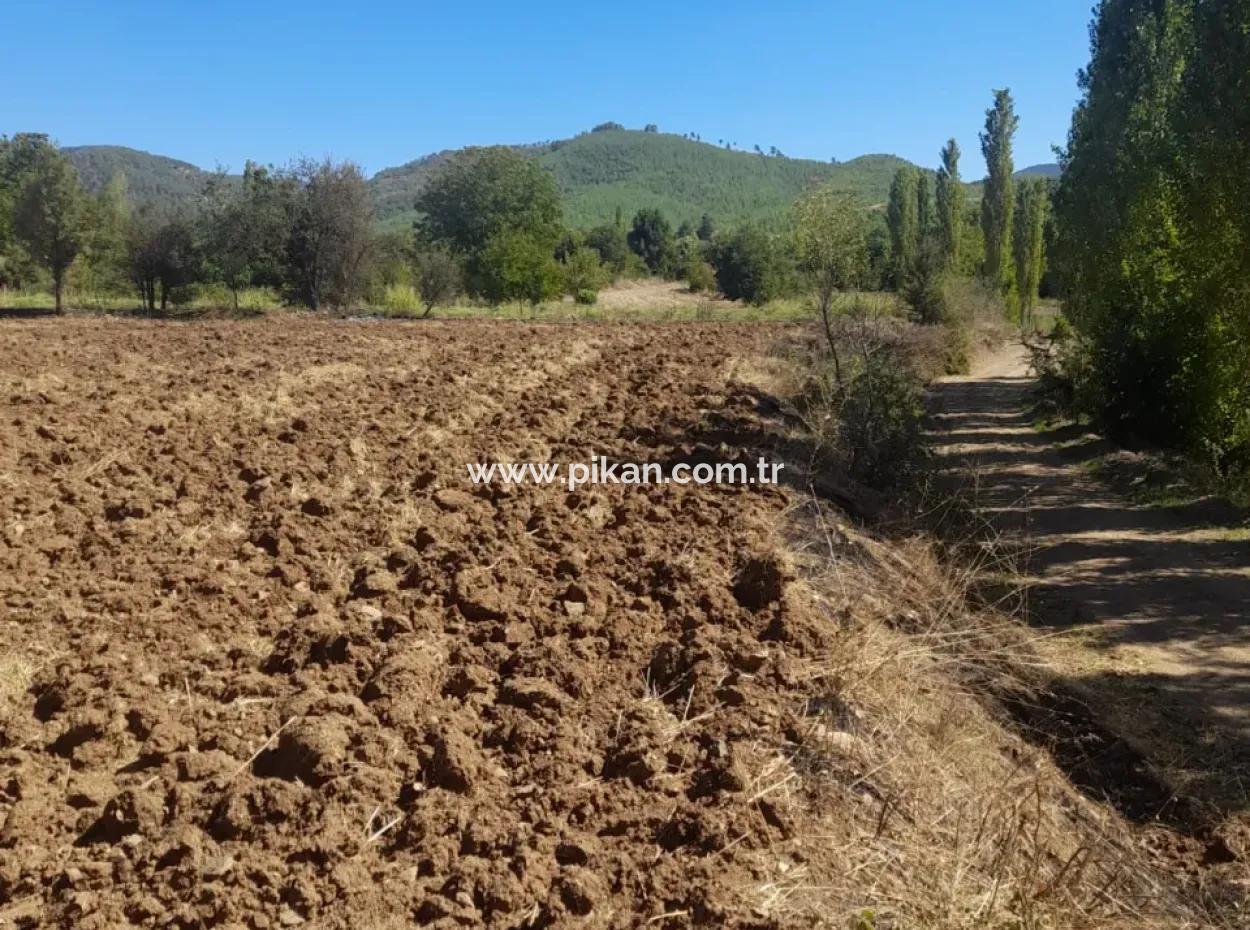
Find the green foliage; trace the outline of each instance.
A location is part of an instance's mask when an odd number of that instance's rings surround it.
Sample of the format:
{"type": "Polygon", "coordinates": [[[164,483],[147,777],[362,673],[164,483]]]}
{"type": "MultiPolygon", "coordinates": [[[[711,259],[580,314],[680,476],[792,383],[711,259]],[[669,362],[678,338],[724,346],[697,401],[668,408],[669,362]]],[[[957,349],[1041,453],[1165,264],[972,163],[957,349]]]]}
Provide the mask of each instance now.
{"type": "Polygon", "coordinates": [[[954,269],[957,275],[965,278],[980,277],[985,262],[985,244],[984,235],[980,220],[980,206],[972,206],[965,210],[962,219],[958,257],[954,269]]]}
{"type": "MultiPolygon", "coordinates": [[[[551,173],[560,192],[567,222],[579,230],[610,222],[619,206],[629,215],[644,207],[658,207],[671,222],[697,221],[706,213],[731,226],[747,221],[768,222],[785,216],[794,200],[813,184],[827,182],[858,195],[867,205],[884,203],[893,173],[906,162],[891,155],[868,155],[841,163],[760,156],[704,143],[668,133],[609,129],[554,143],[513,147],[512,152],[531,158],[551,173]]],[[[112,178],[123,173],[130,181],[129,196],[133,206],[157,205],[166,211],[195,206],[211,173],[182,162],[130,149],[92,146],[66,150],[89,191],[98,192],[112,178]]],[[[386,229],[409,228],[419,217],[415,204],[423,189],[459,152],[439,152],[379,172],[368,182],[379,222],[386,229]]],[[[241,177],[231,175],[226,182],[239,186],[241,177]]]]}
{"type": "MultiPolygon", "coordinates": [[[[188,211],[195,207],[213,174],[186,162],[120,146],[66,147],[63,152],[78,171],[84,187],[90,191],[100,191],[117,176],[124,176],[127,180],[127,197],[133,207],[155,209],[168,214],[188,211]]],[[[238,185],[242,180],[237,176],[223,176],[229,184],[238,185]]]]}
{"type": "Polygon", "coordinates": [[[186,289],[203,277],[203,259],[192,222],[184,216],[161,217],[152,210],[140,211],[131,227],[128,246],[130,274],[139,291],[144,307],[150,312],[167,311],[171,302],[178,306],[185,303],[186,289]]]}
{"type": "Polygon", "coordinates": [[[917,172],[917,186],[916,190],[917,202],[917,226],[919,238],[923,240],[931,234],[935,222],[934,201],[928,172],[922,170],[917,172]]]}
{"type": "Polygon", "coordinates": [[[608,275],[599,258],[599,254],[592,248],[582,246],[573,250],[566,258],[564,264],[564,275],[567,292],[579,303],[592,304],[596,302],[598,291],[607,283],[608,275]]]}
{"type": "Polygon", "coordinates": [[[923,413],[922,392],[924,377],[919,369],[928,369],[932,331],[910,326],[894,318],[878,315],[857,299],[845,311],[834,317],[829,332],[832,368],[822,366],[806,392],[805,413],[823,455],[833,455],[838,470],[857,481],[882,490],[894,488],[919,465],[922,445],[919,441],[923,413]]]}
{"type": "Polygon", "coordinates": [[[1109,426],[1199,454],[1219,469],[1243,468],[1250,460],[1250,193],[1245,167],[1250,161],[1250,144],[1244,131],[1250,112],[1244,76],[1250,72],[1250,6],[1242,0],[1163,0],[1151,4],[1106,0],[1099,5],[1091,38],[1091,62],[1080,78],[1083,97],[1075,112],[1056,198],[1056,264],[1066,297],[1065,312],[1077,330],[1082,359],[1074,392],[1109,426]]]}
{"type": "Polygon", "coordinates": [[[936,222],[943,258],[948,268],[959,268],[963,227],[965,193],[959,171],[960,150],[956,140],[951,138],[941,150],[941,164],[936,177],[936,222]]]}
{"type": "Polygon", "coordinates": [[[785,294],[793,287],[793,274],[786,252],[776,238],[753,226],[744,226],[729,236],[718,239],[711,250],[711,263],[714,269],[718,290],[727,298],[760,305],[785,294]]]}
{"type": "Polygon", "coordinates": [[[27,283],[38,273],[38,269],[19,241],[14,226],[16,206],[26,184],[33,174],[37,163],[51,144],[45,134],[19,133],[11,138],[0,136],[0,287],[17,287],[27,283]]]}
{"type": "Polygon", "coordinates": [[[690,234],[684,237],[678,237],[675,242],[673,253],[673,265],[675,273],[680,274],[693,263],[703,258],[706,245],[694,235],[690,234]]]}
{"type": "Polygon", "coordinates": [[[521,240],[551,253],[562,235],[560,199],[552,177],[533,159],[509,147],[466,149],[447,161],[432,178],[416,202],[422,216],[417,227],[426,240],[445,245],[465,261],[471,289],[493,300],[500,294],[505,270],[488,265],[487,252],[492,243],[495,258],[509,254],[521,240]],[[501,243],[509,244],[509,249],[501,249],[501,243]]]}
{"type": "Polygon", "coordinates": [[[427,316],[436,307],[448,305],[454,301],[463,288],[463,272],[459,263],[448,249],[436,246],[427,246],[417,250],[413,260],[418,291],[427,316]]]}
{"type": "Polygon", "coordinates": [[[811,191],[795,203],[794,211],[794,251],[798,266],[815,288],[822,318],[827,318],[835,293],[859,286],[867,263],[866,210],[854,195],[825,186],[811,191]]]}
{"type": "Polygon", "coordinates": [[[912,166],[904,166],[897,171],[892,182],[886,214],[891,241],[891,250],[893,258],[893,276],[896,284],[901,283],[910,272],[920,248],[921,236],[919,209],[920,172],[912,166]]]}
{"type": "Polygon", "coordinates": [[[675,244],[672,229],[668,221],[658,209],[643,209],[636,214],[627,237],[629,248],[640,257],[647,268],[652,274],[668,276],[673,271],[675,259],[675,244]]]}
{"type": "Polygon", "coordinates": [[[928,237],[922,244],[913,262],[907,270],[899,288],[900,294],[909,308],[914,319],[920,324],[935,325],[945,322],[947,318],[946,279],[947,274],[945,257],[937,237],[928,237]]]}
{"type": "Polygon", "coordinates": [[[994,106],[987,110],[984,130],[980,135],[981,147],[988,169],[981,205],[981,221],[985,244],[984,274],[986,278],[997,285],[1005,295],[1012,291],[1014,274],[1011,243],[1014,206],[1014,179],[1013,142],[1018,123],[1010,90],[994,90],[994,106]]]}
{"type": "Polygon", "coordinates": [[[88,240],[88,225],[90,218],[90,202],[82,188],[76,171],[58,151],[50,146],[41,146],[34,155],[13,207],[13,232],[16,239],[32,259],[46,269],[52,277],[56,311],[62,312],[64,282],[69,268],[88,240]]]}
{"type": "Polygon", "coordinates": [[[632,253],[629,246],[627,233],[623,225],[614,222],[595,227],[587,232],[585,238],[586,245],[597,252],[603,264],[614,277],[626,272],[632,253]]]}
{"type": "Polygon", "coordinates": [[[564,280],[561,266],[553,256],[549,242],[527,231],[513,230],[502,233],[488,243],[482,253],[479,265],[481,274],[479,285],[482,296],[493,303],[508,301],[524,301],[534,305],[563,293],[564,280]]]}
{"type": "Polygon", "coordinates": [[[1017,201],[1014,213],[1013,249],[1015,265],[1015,278],[1019,294],[1022,323],[1028,325],[1031,319],[1031,313],[1037,299],[1044,266],[1044,236],[1047,216],[1049,209],[1049,194],[1046,182],[1038,177],[1021,180],[1017,189],[1017,201]]]}
{"type": "Polygon", "coordinates": [[[126,273],[127,261],[127,239],[132,212],[127,193],[127,184],[124,175],[118,175],[111,180],[96,197],[90,199],[88,204],[87,239],[82,253],[70,272],[70,286],[81,293],[96,294],[123,293],[130,283],[126,273]]]}
{"type": "Polygon", "coordinates": [[[715,272],[711,264],[701,258],[692,258],[685,266],[684,275],[690,290],[697,293],[715,291],[717,286],[715,272]]]}
{"type": "Polygon", "coordinates": [[[561,233],[561,207],[553,179],[535,160],[508,147],[466,149],[448,161],[431,180],[417,200],[417,207],[423,215],[418,227],[427,239],[444,243],[462,255],[473,257],[503,233],[523,233],[536,240],[541,239],[553,246],[561,233]]]}
{"type": "Polygon", "coordinates": [[[716,226],[710,214],[704,213],[701,218],[696,231],[697,238],[703,242],[710,242],[714,239],[716,232],[716,226]]]}
{"type": "Polygon", "coordinates": [[[229,288],[237,307],[239,291],[257,284],[277,284],[280,280],[294,200],[295,183],[291,178],[277,176],[268,169],[250,162],[246,166],[241,185],[222,173],[211,176],[205,185],[201,223],[208,278],[229,288]]]}
{"type": "Polygon", "coordinates": [[[869,155],[837,165],[800,159],[763,157],[690,140],[674,134],[616,130],[585,134],[539,154],[538,161],[551,170],[563,195],[567,220],[573,227],[586,228],[609,221],[620,204],[630,213],[645,207],[657,208],[672,222],[697,221],[706,213],[727,224],[773,220],[784,216],[795,199],[814,184],[826,181],[859,195],[866,203],[881,203],[885,198],[891,175],[904,161],[889,155],[869,155]]]}
{"type": "Polygon", "coordinates": [[[421,315],[428,315],[429,308],[422,299],[416,288],[409,284],[394,283],[386,285],[377,303],[385,316],[396,318],[412,318],[421,315]]]}
{"type": "Polygon", "coordinates": [[[367,188],[359,167],[349,162],[341,163],[304,161],[296,164],[286,176],[293,187],[289,230],[285,252],[284,282],[290,296],[301,305],[316,311],[326,306],[346,307],[361,296],[366,280],[368,250],[371,244],[372,207],[367,188]]]}

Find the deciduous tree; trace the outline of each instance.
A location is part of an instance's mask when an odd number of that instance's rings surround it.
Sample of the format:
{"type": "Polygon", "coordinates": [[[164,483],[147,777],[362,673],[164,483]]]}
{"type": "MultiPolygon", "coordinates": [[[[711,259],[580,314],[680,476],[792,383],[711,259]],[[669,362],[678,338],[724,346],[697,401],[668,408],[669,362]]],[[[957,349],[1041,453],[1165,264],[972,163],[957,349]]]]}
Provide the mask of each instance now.
{"type": "Polygon", "coordinates": [[[865,209],[854,196],[828,187],[821,187],[810,192],[797,202],[794,209],[795,251],[800,270],[806,274],[816,289],[818,307],[835,364],[835,375],[841,385],[842,370],[832,326],[833,299],[836,293],[857,286],[867,262],[865,209]]]}
{"type": "Polygon", "coordinates": [[[471,290],[484,294],[490,277],[498,278],[498,270],[484,267],[486,246],[505,234],[518,233],[552,251],[563,232],[561,203],[552,175],[532,158],[507,146],[467,149],[455,156],[437,172],[418,198],[416,206],[422,215],[416,227],[424,240],[446,245],[464,261],[471,290]]]}
{"type": "Polygon", "coordinates": [[[312,311],[327,306],[347,306],[360,295],[365,281],[366,261],[370,244],[373,211],[370,193],[359,167],[352,163],[314,162],[305,161],[297,164],[288,174],[295,184],[290,229],[285,251],[286,283],[291,296],[312,311]]]}
{"type": "Polygon", "coordinates": [[[39,149],[17,199],[14,215],[14,231],[17,239],[31,257],[49,271],[52,278],[56,312],[63,312],[63,290],[66,273],[88,239],[89,201],[82,188],[76,171],[60,153],[49,146],[39,149]]]}

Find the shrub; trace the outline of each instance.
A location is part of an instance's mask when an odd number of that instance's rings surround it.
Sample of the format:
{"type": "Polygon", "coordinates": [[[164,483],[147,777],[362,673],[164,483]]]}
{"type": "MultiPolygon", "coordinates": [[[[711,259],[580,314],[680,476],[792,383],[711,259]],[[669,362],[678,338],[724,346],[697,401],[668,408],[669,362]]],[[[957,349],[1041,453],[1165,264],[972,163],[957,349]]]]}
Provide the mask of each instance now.
{"type": "Polygon", "coordinates": [[[415,288],[411,285],[397,284],[392,284],[385,287],[381,302],[381,308],[387,316],[412,316],[421,312],[423,308],[423,301],[415,288]]]}
{"type": "Polygon", "coordinates": [[[460,264],[446,248],[432,246],[421,250],[415,255],[416,281],[418,291],[427,316],[437,306],[451,304],[460,293],[463,285],[463,274],[460,264]]]}
{"type": "Polygon", "coordinates": [[[921,458],[922,391],[924,382],[935,374],[941,328],[909,324],[893,317],[875,315],[859,302],[849,312],[831,320],[831,335],[836,351],[816,362],[804,393],[804,417],[817,440],[819,451],[830,467],[860,483],[881,491],[896,487],[918,468],[921,458]]]}
{"type": "Polygon", "coordinates": [[[607,274],[599,259],[598,253],[594,249],[582,246],[569,253],[564,263],[564,275],[567,292],[573,296],[578,303],[591,304],[597,302],[597,293],[607,281],[607,274]]]}
{"type": "Polygon", "coordinates": [[[716,278],[714,270],[710,264],[700,259],[694,259],[686,266],[685,275],[691,292],[707,292],[716,290],[716,278]]]}
{"type": "Polygon", "coordinates": [[[754,227],[743,227],[727,238],[717,242],[712,250],[712,263],[718,290],[728,298],[762,305],[773,299],[784,295],[789,288],[792,275],[779,245],[768,235],[754,227]]]}
{"type": "Polygon", "coordinates": [[[524,301],[534,304],[558,296],[563,290],[563,268],[556,260],[546,243],[524,232],[512,232],[500,235],[488,243],[479,260],[479,290],[488,300],[495,303],[511,300],[524,301]]]}

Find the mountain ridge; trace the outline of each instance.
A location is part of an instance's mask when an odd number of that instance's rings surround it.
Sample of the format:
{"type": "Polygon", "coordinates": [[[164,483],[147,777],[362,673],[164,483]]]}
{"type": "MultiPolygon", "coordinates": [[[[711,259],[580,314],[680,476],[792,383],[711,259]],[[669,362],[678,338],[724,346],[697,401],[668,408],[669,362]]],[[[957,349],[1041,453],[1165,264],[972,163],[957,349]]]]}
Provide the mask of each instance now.
{"type": "MultiPolygon", "coordinates": [[[[911,162],[889,153],[866,154],[844,162],[823,162],[727,148],[676,134],[612,128],[583,133],[566,140],[511,146],[530,153],[553,173],[564,202],[566,219],[572,227],[584,228],[611,220],[618,209],[628,217],[642,207],[659,207],[673,223],[695,222],[706,212],[721,224],[771,220],[783,214],[804,189],[815,183],[832,182],[875,205],[885,202],[895,170],[911,162]]],[[[193,204],[212,172],[175,158],[118,145],[85,145],[64,148],[89,190],[98,191],[118,172],[125,174],[132,203],[193,204]]],[[[375,172],[368,180],[381,228],[402,228],[416,219],[415,199],[433,172],[459,150],[445,149],[375,172]]],[[[1022,169],[1017,175],[1057,177],[1059,166],[1043,164],[1022,169]]],[[[975,193],[980,182],[973,182],[968,189],[975,193]]]]}

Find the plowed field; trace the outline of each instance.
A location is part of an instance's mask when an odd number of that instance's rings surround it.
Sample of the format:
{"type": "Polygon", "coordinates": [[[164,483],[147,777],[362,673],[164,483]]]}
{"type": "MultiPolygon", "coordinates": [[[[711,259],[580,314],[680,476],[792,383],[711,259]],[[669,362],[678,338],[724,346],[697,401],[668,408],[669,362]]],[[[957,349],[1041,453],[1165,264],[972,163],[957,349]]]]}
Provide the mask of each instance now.
{"type": "Polygon", "coordinates": [[[0,631],[5,643],[0,739],[0,914],[15,926],[322,927],[625,925],[775,925],[776,882],[802,863],[785,855],[792,828],[769,795],[784,778],[777,752],[811,692],[799,660],[821,653],[834,629],[797,598],[773,531],[791,491],[758,487],[472,487],[464,469],[471,460],[586,460],[592,452],[644,462],[736,453],[719,442],[762,440],[763,405],[734,371],[794,332],[766,326],[607,326],[599,328],[284,322],[161,324],[83,319],[0,323],[0,631]]]}

